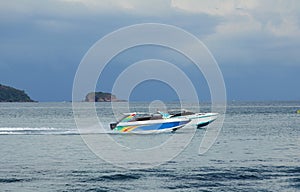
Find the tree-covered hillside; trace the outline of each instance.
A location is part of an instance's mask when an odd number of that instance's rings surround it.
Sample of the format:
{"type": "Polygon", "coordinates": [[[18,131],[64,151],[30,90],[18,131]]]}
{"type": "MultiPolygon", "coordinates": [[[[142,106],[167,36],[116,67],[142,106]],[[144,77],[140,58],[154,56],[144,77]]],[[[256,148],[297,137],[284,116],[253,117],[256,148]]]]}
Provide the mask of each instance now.
{"type": "Polygon", "coordinates": [[[0,102],[34,102],[23,90],[19,90],[8,86],[2,85],[0,83],[0,102]]]}

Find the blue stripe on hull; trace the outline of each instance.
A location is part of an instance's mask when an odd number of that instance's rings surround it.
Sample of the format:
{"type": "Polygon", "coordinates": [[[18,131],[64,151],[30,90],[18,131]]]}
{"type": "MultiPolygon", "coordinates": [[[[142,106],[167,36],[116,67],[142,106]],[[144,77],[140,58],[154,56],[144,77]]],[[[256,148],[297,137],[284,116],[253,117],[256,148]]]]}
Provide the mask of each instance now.
{"type": "Polygon", "coordinates": [[[140,131],[155,130],[170,129],[168,128],[176,127],[182,125],[183,125],[189,122],[190,121],[186,121],[182,122],[170,122],[166,123],[158,124],[151,125],[141,126],[133,130],[136,131],[140,131]]]}

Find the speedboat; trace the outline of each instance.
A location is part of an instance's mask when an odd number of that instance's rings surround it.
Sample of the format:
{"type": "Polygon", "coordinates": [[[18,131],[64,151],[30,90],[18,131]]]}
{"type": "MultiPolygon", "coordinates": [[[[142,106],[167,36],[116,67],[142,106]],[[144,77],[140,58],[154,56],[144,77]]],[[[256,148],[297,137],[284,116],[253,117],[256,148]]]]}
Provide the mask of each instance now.
{"type": "Polygon", "coordinates": [[[141,113],[135,112],[133,113],[127,113],[123,115],[125,116],[118,121],[110,124],[110,126],[111,130],[126,133],[124,132],[139,133],[155,133],[169,131],[175,131],[183,127],[191,121],[192,120],[184,116],[176,118],[165,118],[162,114],[158,113],[152,113],[154,114],[146,113],[141,113]]]}
{"type": "Polygon", "coordinates": [[[195,113],[184,109],[181,109],[177,110],[170,110],[166,112],[159,112],[163,117],[172,119],[173,118],[180,118],[184,117],[189,119],[194,122],[190,123],[194,125],[198,128],[204,127],[212,122],[217,119],[218,115],[218,113],[195,113]]]}

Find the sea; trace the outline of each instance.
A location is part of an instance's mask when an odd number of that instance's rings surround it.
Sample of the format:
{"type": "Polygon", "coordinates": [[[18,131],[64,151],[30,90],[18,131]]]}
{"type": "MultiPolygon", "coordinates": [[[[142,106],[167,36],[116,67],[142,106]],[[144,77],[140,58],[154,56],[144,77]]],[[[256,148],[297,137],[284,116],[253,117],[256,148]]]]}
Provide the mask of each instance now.
{"type": "MultiPolygon", "coordinates": [[[[136,168],[131,165],[126,168],[126,163],[120,166],[104,159],[93,151],[84,139],[82,135],[91,135],[102,142],[107,135],[114,140],[137,150],[146,150],[154,147],[179,134],[186,134],[183,127],[182,132],[155,134],[119,134],[111,133],[109,126],[110,122],[116,121],[116,116],[111,107],[110,103],[82,103],[82,109],[96,108],[96,113],[103,125],[103,129],[91,128],[82,133],[78,130],[73,109],[71,102],[53,103],[0,103],[0,191],[127,191],[254,191],[300,191],[300,114],[295,113],[300,107],[300,102],[292,101],[239,102],[235,101],[227,103],[224,122],[214,143],[205,154],[199,154],[199,145],[209,127],[193,130],[194,134],[188,145],[181,150],[179,154],[168,160],[153,166],[147,167],[139,166],[139,161],[135,162],[136,168]]],[[[149,111],[149,102],[131,102],[129,110],[144,111],[149,111]]],[[[123,161],[118,151],[111,150],[104,152],[107,145],[103,145],[104,153],[111,153],[116,160],[123,161]]],[[[200,105],[200,112],[209,112],[211,108],[210,103],[204,103],[200,105]]],[[[178,108],[179,104],[175,102],[166,103],[167,108],[178,108]]],[[[89,114],[83,114],[83,118],[89,118],[89,114]]],[[[192,103],[189,109],[194,110],[192,103]]]]}

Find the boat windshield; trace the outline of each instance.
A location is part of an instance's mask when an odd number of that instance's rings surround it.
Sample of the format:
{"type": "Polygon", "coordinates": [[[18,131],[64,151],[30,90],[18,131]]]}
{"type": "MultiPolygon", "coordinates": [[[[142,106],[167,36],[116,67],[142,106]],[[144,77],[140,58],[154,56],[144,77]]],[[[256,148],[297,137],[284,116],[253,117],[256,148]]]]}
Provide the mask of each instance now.
{"type": "Polygon", "coordinates": [[[157,113],[152,114],[148,113],[132,113],[130,114],[125,114],[125,116],[118,122],[127,122],[138,121],[153,120],[158,119],[162,119],[162,115],[157,113]]]}
{"type": "Polygon", "coordinates": [[[167,112],[171,115],[173,116],[171,117],[181,116],[192,115],[196,113],[186,110],[171,110],[167,112]]]}

